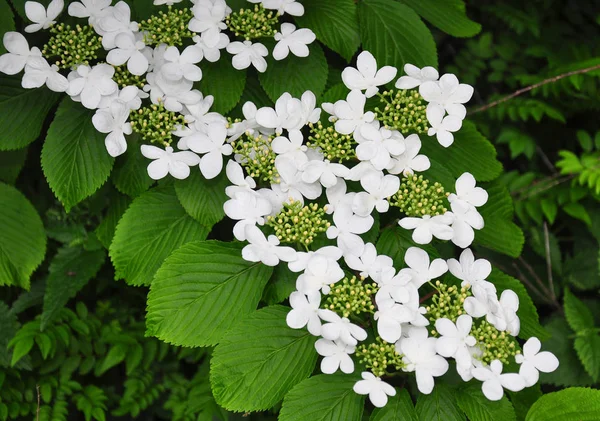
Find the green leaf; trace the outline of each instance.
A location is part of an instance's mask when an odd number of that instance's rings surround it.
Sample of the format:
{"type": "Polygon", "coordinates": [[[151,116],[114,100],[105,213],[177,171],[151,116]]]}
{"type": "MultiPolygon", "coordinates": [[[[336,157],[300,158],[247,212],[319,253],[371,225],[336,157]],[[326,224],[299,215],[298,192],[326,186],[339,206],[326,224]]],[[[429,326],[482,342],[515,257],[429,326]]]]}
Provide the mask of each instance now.
{"type": "Polygon", "coordinates": [[[298,384],[285,396],[278,420],[283,421],[361,421],[364,407],[364,397],[355,393],[352,386],[360,379],[357,375],[346,375],[338,373],[331,375],[321,374],[304,380],[298,384]]]}
{"type": "Polygon", "coordinates": [[[285,265],[280,264],[275,267],[270,281],[264,291],[262,299],[268,305],[278,304],[289,298],[290,294],[296,290],[296,281],[298,277],[298,274],[294,273],[285,265]]]}
{"type": "Polygon", "coordinates": [[[97,376],[101,375],[113,367],[119,364],[124,361],[126,357],[128,352],[128,346],[122,343],[118,343],[113,345],[102,362],[98,365],[96,369],[95,374],[97,376]]]}
{"type": "Polygon", "coordinates": [[[120,219],[131,203],[131,198],[121,194],[116,194],[111,197],[111,203],[104,218],[98,227],[96,228],[95,233],[99,240],[106,249],[108,250],[113,239],[116,227],[120,219]]]}
{"type": "Polygon", "coordinates": [[[570,388],[557,392],[549,393],[541,397],[532,407],[526,417],[526,421],[597,421],[600,417],[600,390],[584,388],[570,388]]]}
{"type": "Polygon", "coordinates": [[[230,183],[224,170],[214,179],[210,180],[206,180],[202,175],[198,169],[192,171],[189,177],[184,180],[175,180],[175,188],[177,196],[181,204],[188,214],[202,224],[209,228],[213,226],[225,216],[223,205],[228,199],[225,193],[226,188],[230,183]]]}
{"type": "Polygon", "coordinates": [[[227,410],[239,412],[244,411],[250,412],[269,409],[279,402],[292,387],[309,376],[313,370],[317,357],[314,347],[316,338],[304,329],[296,330],[289,328],[286,323],[286,316],[290,309],[282,306],[271,306],[257,311],[235,325],[228,331],[214,350],[211,361],[211,370],[210,375],[213,394],[218,404],[227,410]]]}
{"type": "Polygon", "coordinates": [[[274,103],[283,93],[287,92],[296,98],[300,98],[303,93],[309,90],[313,92],[318,99],[324,91],[327,82],[328,68],[327,62],[323,51],[318,43],[314,43],[309,46],[310,53],[308,57],[303,58],[295,56],[291,54],[285,59],[281,61],[276,61],[271,57],[267,58],[268,66],[267,70],[263,73],[259,74],[259,79],[262,86],[274,103]]]}
{"type": "Polygon", "coordinates": [[[377,253],[389,256],[393,260],[395,269],[399,270],[405,267],[404,256],[409,247],[418,247],[428,252],[428,253],[432,259],[439,257],[439,254],[433,246],[429,245],[417,245],[412,239],[412,234],[410,231],[397,227],[390,227],[383,230],[376,244],[377,253]]]}
{"type": "Polygon", "coordinates": [[[600,375],[600,336],[596,333],[589,333],[583,336],[579,336],[575,339],[574,346],[578,356],[588,374],[593,378],[594,382],[598,382],[600,375]]]}
{"type": "Polygon", "coordinates": [[[124,155],[120,156],[116,163],[111,179],[114,185],[118,191],[131,197],[136,197],[147,190],[155,182],[149,176],[147,172],[147,167],[150,161],[141,154],[139,142],[135,140],[138,136],[130,136],[128,139],[128,148],[124,155]]]}
{"type": "Polygon", "coordinates": [[[166,259],[153,280],[148,298],[147,311],[147,329],[149,333],[168,343],[183,346],[211,346],[217,344],[225,332],[236,322],[256,309],[265,286],[273,269],[262,264],[248,262],[243,259],[241,253],[242,245],[237,243],[221,243],[214,241],[187,243],[166,259]]]}
{"type": "Polygon", "coordinates": [[[571,202],[571,203],[564,204],[562,208],[564,212],[573,217],[584,222],[589,225],[593,224],[592,223],[589,214],[586,209],[583,205],[579,203],[575,203],[571,202]]]}
{"type": "MultiPolygon", "coordinates": [[[[15,30],[15,24],[13,14],[9,4],[8,5],[7,0],[0,0],[0,37],[3,37],[6,32],[13,31],[15,30]]],[[[7,52],[3,44],[0,44],[0,54],[7,52]]]]}
{"type": "MultiPolygon", "coordinates": [[[[9,307],[4,301],[0,301],[0,367],[8,367],[12,358],[11,353],[7,346],[9,342],[14,336],[17,330],[18,323],[17,318],[15,313],[10,311],[9,307]]],[[[2,387],[1,383],[0,387],[2,387]]]]}
{"type": "Polygon", "coordinates": [[[407,390],[402,388],[394,397],[390,397],[386,406],[382,408],[376,408],[368,421],[416,421],[418,420],[416,411],[411,398],[407,390]]]}
{"type": "Polygon", "coordinates": [[[527,413],[531,407],[542,395],[540,384],[539,383],[531,387],[525,388],[524,390],[517,392],[513,392],[509,391],[507,392],[510,398],[511,403],[513,404],[518,421],[524,421],[527,413]]]}
{"type": "Polygon", "coordinates": [[[481,30],[481,25],[471,20],[466,15],[464,0],[446,0],[442,1],[430,0],[399,0],[406,4],[416,11],[419,15],[444,32],[455,37],[472,37],[478,34],[481,30]]]}
{"type": "Polygon", "coordinates": [[[41,331],[45,328],[65,305],[72,298],[95,276],[104,262],[106,256],[104,250],[87,251],[82,246],[68,247],[61,247],[53,258],[49,268],[49,274],[46,283],[44,299],[43,312],[41,318],[41,331]]]}
{"type": "Polygon", "coordinates": [[[456,397],[452,389],[445,385],[441,384],[437,384],[434,388],[431,394],[420,394],[417,400],[416,409],[419,421],[465,421],[465,417],[459,408],[456,402],[456,397]]]}
{"type": "Polygon", "coordinates": [[[360,39],[358,23],[356,2],[353,0],[330,0],[326,1],[318,0],[304,0],[302,3],[305,9],[304,16],[294,18],[299,26],[309,28],[316,34],[318,40],[339,54],[349,62],[360,45],[360,39]]]}
{"type": "Polygon", "coordinates": [[[183,244],[193,241],[205,239],[209,231],[208,228],[191,218],[180,204],[177,198],[173,186],[169,185],[152,189],[135,199],[118,223],[109,253],[115,267],[115,279],[125,279],[128,284],[136,286],[145,285],[150,285],[155,273],[169,254],[183,244]]]}
{"type": "Polygon", "coordinates": [[[25,336],[16,342],[13,349],[13,353],[10,365],[14,367],[16,363],[20,360],[30,352],[34,344],[34,336],[25,336]]]}
{"type": "Polygon", "coordinates": [[[202,79],[199,84],[199,89],[205,97],[209,95],[213,95],[214,101],[211,111],[225,114],[232,110],[239,102],[245,87],[246,81],[246,70],[241,71],[234,69],[229,58],[223,58],[214,63],[211,63],[205,60],[202,64],[202,70],[203,74],[202,79]]]}
{"type": "Polygon", "coordinates": [[[2,204],[0,208],[0,286],[7,285],[18,286],[25,289],[29,289],[30,283],[30,277],[34,271],[43,260],[46,248],[46,237],[41,219],[33,206],[18,190],[11,186],[0,182],[0,196],[2,204]]]}
{"type": "Polygon", "coordinates": [[[572,294],[568,288],[565,288],[564,295],[564,310],[567,321],[572,329],[577,333],[583,332],[594,328],[594,319],[592,314],[585,304],[572,294]]]}
{"type": "Polygon", "coordinates": [[[359,3],[358,13],[361,38],[364,50],[368,50],[375,56],[378,66],[391,65],[402,71],[404,65],[408,63],[413,64],[419,67],[428,66],[438,67],[436,46],[432,34],[416,13],[409,6],[387,0],[365,0],[359,3]]]}
{"type": "Polygon", "coordinates": [[[500,401],[491,401],[484,396],[482,392],[480,384],[474,384],[460,389],[457,394],[457,401],[458,405],[464,412],[470,421],[516,421],[516,415],[513,406],[509,400],[504,395],[500,401]]]}
{"type": "Polygon", "coordinates": [[[92,124],[92,117],[94,112],[86,109],[80,104],[76,103],[69,98],[65,98],[59,106],[54,120],[50,126],[43,148],[41,161],[44,174],[52,190],[68,211],[75,205],[91,195],[107,180],[115,160],[107,153],[104,143],[105,135],[97,131],[92,124]]]}
{"type": "Polygon", "coordinates": [[[45,88],[33,89],[25,89],[21,87],[21,77],[7,77],[3,75],[0,79],[0,150],[11,150],[23,148],[38,138],[47,115],[61,96],[45,88]]]}
{"type": "Polygon", "coordinates": [[[519,299],[519,308],[517,312],[521,325],[520,331],[518,337],[525,339],[535,336],[543,341],[549,337],[549,333],[539,324],[539,318],[536,307],[524,286],[520,281],[494,268],[491,274],[487,279],[496,286],[499,296],[505,289],[511,289],[516,293],[519,299]]]}
{"type": "Polygon", "coordinates": [[[0,151],[0,181],[14,185],[25,163],[27,155],[27,148],[10,151],[0,151]]]}

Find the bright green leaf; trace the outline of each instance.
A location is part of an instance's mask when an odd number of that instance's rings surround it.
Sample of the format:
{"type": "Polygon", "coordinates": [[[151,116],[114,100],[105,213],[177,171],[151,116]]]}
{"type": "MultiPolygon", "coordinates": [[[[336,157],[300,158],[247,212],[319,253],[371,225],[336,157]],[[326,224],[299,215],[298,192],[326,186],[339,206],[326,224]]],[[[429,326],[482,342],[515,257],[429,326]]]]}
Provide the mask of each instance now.
{"type": "Polygon", "coordinates": [[[203,61],[201,68],[203,73],[203,77],[199,85],[199,90],[206,96],[211,95],[215,98],[211,111],[225,114],[232,110],[239,102],[245,87],[246,81],[246,70],[234,70],[230,59],[224,57],[214,63],[203,61]]]}
{"type": "Polygon", "coordinates": [[[600,390],[584,388],[571,388],[560,391],[546,394],[537,401],[532,407],[526,417],[526,421],[596,421],[600,419],[600,390]]]}
{"type": "Polygon", "coordinates": [[[135,136],[128,139],[128,148],[126,152],[117,159],[111,179],[118,191],[131,197],[136,197],[147,190],[155,182],[149,176],[147,172],[147,166],[151,161],[146,158],[141,154],[140,147],[140,143],[135,140],[135,136]]]}
{"type": "Polygon", "coordinates": [[[457,393],[457,401],[458,405],[467,416],[470,421],[516,421],[516,415],[513,406],[509,400],[504,395],[500,401],[491,401],[483,395],[480,384],[475,384],[461,389],[457,393]]]}
{"type": "Polygon", "coordinates": [[[218,222],[225,216],[223,208],[223,205],[228,199],[225,193],[226,188],[230,183],[224,171],[214,179],[210,180],[206,180],[197,168],[195,169],[186,180],[175,180],[175,188],[177,196],[181,204],[189,215],[205,226],[210,228],[218,222]]]}
{"type": "Polygon", "coordinates": [[[565,288],[564,297],[564,309],[566,318],[571,328],[577,333],[584,332],[594,327],[594,319],[592,314],[585,304],[572,294],[568,288],[565,288]]]}
{"type": "Polygon", "coordinates": [[[430,0],[399,0],[409,6],[413,9],[426,20],[446,33],[455,37],[472,37],[478,34],[481,30],[481,25],[471,20],[466,15],[464,0],[446,0],[442,1],[430,0]]]}
{"type": "Polygon", "coordinates": [[[589,333],[583,336],[579,336],[575,339],[574,346],[579,358],[587,372],[594,380],[594,382],[598,382],[600,375],[600,336],[596,333],[589,333]]]}
{"type": "Polygon", "coordinates": [[[442,384],[437,384],[434,388],[431,394],[420,394],[417,400],[416,409],[419,421],[465,421],[465,417],[456,402],[455,392],[447,386],[442,384]]]}
{"type": "Polygon", "coordinates": [[[386,406],[382,408],[376,408],[372,414],[369,421],[416,421],[418,420],[416,411],[411,398],[407,390],[402,388],[394,397],[390,397],[386,406]]]}

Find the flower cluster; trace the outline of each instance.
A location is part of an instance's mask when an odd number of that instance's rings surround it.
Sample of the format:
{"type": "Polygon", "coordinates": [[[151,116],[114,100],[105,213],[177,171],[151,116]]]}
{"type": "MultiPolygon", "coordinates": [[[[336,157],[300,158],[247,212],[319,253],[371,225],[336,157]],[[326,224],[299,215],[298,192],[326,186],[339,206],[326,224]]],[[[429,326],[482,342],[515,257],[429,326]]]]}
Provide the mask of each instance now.
{"type": "Polygon", "coordinates": [[[0,57],[0,72],[13,75],[23,72],[22,86],[27,89],[45,86],[56,92],[65,92],[75,101],[96,112],[92,119],[95,129],[106,135],[105,144],[108,153],[114,157],[124,154],[128,146],[128,137],[135,132],[147,144],[141,145],[141,154],[154,161],[147,167],[151,179],[160,179],[168,174],[179,179],[188,177],[192,166],[198,166],[205,178],[214,178],[223,168],[223,155],[229,155],[234,151],[227,140],[230,124],[224,116],[210,111],[214,98],[199,91],[194,85],[203,78],[202,61],[215,62],[221,59],[223,49],[232,55],[231,61],[234,68],[240,70],[253,66],[262,73],[266,70],[269,50],[256,39],[273,37],[276,42],[272,55],[275,60],[283,60],[291,53],[302,58],[309,55],[308,45],[316,40],[315,34],[308,28],[297,29],[292,22],[278,22],[282,15],[303,16],[304,7],[295,0],[250,0],[254,8],[232,13],[225,0],[196,0],[189,2],[189,8],[177,8],[173,6],[183,0],[154,0],[154,6],[167,5],[167,12],[162,10],[142,22],[132,22],[130,6],[122,0],[113,5],[111,0],[85,0],[70,2],[67,11],[71,17],[88,20],[72,27],[56,21],[65,7],[64,0],[52,0],[47,8],[34,1],[28,1],[24,10],[31,23],[25,29],[29,34],[47,28],[52,35],[42,49],[30,46],[26,38],[18,32],[6,32],[3,41],[8,52],[0,57]]]}
{"type": "Polygon", "coordinates": [[[379,70],[375,59],[368,51],[358,55],[357,68],[347,67],[341,75],[349,91],[345,99],[320,105],[329,116],[325,123],[310,91],[298,98],[284,93],[273,107],[259,108],[250,102],[244,105],[245,120],[234,123],[227,134],[237,142],[246,135],[244,154],[237,154],[227,164],[227,174],[232,185],[225,190],[229,198],[223,209],[236,223],[233,230],[236,239],[249,243],[242,250],[243,259],[274,266],[284,262],[297,275],[296,290],[289,298],[291,308],[286,323],[293,329],[305,328],[318,338],[315,350],[322,356],[321,369],[323,373],[363,371],[353,391],[367,395],[375,406],[382,407],[396,390],[383,379],[394,371],[415,373],[418,390],[427,394],[433,390],[435,378],[446,374],[453,360],[457,371],[464,381],[480,379],[484,395],[493,401],[502,398],[504,389],[517,391],[536,383],[539,371],[552,372],[559,364],[550,352],[540,352],[539,340],[531,337],[521,349],[515,337],[520,331],[518,295],[507,289],[498,296],[495,285],[486,280],[492,271],[489,261],[474,258],[470,248],[477,230],[484,228],[484,220],[478,209],[488,201],[488,194],[469,172],[457,178],[453,191],[448,193],[440,183],[416,173],[428,170],[431,162],[421,151],[421,143],[434,136],[444,147],[449,147],[465,116],[464,105],[471,97],[472,87],[459,83],[454,75],[439,76],[436,70],[405,65],[406,75],[396,80],[396,87],[406,93],[380,94],[389,109],[369,110],[366,100],[378,94],[379,88],[393,81],[398,70],[387,65],[379,70]],[[432,259],[425,250],[411,246],[404,255],[405,267],[397,270],[391,257],[379,254],[374,244],[362,239],[374,226],[374,213],[399,212],[398,226],[411,231],[416,244],[429,244],[434,238],[452,242],[463,250],[459,259],[432,259]],[[273,177],[258,177],[255,161],[261,161],[273,177]],[[502,373],[503,365],[514,362],[521,365],[518,373],[502,373]],[[332,217],[325,232],[314,227],[326,227],[321,209],[332,217]],[[370,339],[365,327],[373,325],[378,335],[370,339]],[[447,283],[456,278],[463,283],[447,283]],[[307,242],[301,234],[311,236],[307,242]]]}

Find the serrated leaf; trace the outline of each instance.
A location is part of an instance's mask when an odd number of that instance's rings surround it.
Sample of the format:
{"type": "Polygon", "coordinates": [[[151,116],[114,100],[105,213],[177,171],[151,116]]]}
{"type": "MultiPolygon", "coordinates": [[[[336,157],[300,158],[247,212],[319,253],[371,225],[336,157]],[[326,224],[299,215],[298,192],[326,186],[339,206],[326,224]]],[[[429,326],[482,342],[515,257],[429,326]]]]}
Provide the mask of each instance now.
{"type": "Polygon", "coordinates": [[[580,336],[575,339],[574,346],[575,349],[579,358],[587,372],[594,380],[594,382],[598,382],[600,375],[600,336],[596,333],[590,333],[583,336],[580,336]]]}
{"type": "Polygon", "coordinates": [[[304,16],[294,18],[299,26],[311,29],[316,35],[318,40],[339,54],[349,62],[360,45],[360,39],[358,23],[356,2],[353,0],[330,0],[326,1],[318,0],[304,0],[302,3],[305,9],[304,16]]]}
{"type": "Polygon", "coordinates": [[[290,271],[287,265],[277,265],[274,269],[273,274],[263,293],[262,301],[263,301],[268,305],[278,304],[289,298],[291,293],[296,290],[296,281],[298,277],[298,274],[290,271]]]}
{"type": "Polygon", "coordinates": [[[572,329],[577,333],[584,332],[594,327],[594,319],[592,314],[588,308],[576,297],[571,292],[568,288],[565,288],[564,295],[564,308],[566,319],[572,329]]]}
{"type": "Polygon", "coordinates": [[[45,88],[33,89],[25,89],[21,87],[21,76],[8,77],[3,74],[0,78],[0,150],[11,150],[23,148],[38,138],[45,120],[50,110],[56,103],[61,96],[45,88]]]}
{"type": "Polygon", "coordinates": [[[460,389],[457,394],[457,401],[458,405],[467,416],[470,421],[516,421],[516,415],[513,406],[509,400],[504,395],[500,401],[491,401],[483,395],[480,384],[476,384],[460,389]]]}
{"type": "Polygon", "coordinates": [[[379,66],[388,65],[394,66],[401,72],[405,64],[410,63],[419,67],[428,66],[438,67],[436,46],[432,34],[416,13],[406,5],[386,0],[364,0],[359,3],[358,13],[361,38],[364,50],[370,51],[375,57],[379,66]]]}
{"type": "Polygon", "coordinates": [[[230,59],[227,54],[215,63],[204,61],[201,66],[203,74],[202,79],[199,84],[199,89],[205,96],[213,95],[214,101],[211,111],[225,114],[232,110],[239,102],[245,87],[246,81],[246,70],[237,70],[233,67],[230,59]]]}
{"type": "Polygon", "coordinates": [[[15,343],[13,350],[12,357],[10,365],[14,367],[16,363],[30,352],[34,344],[34,336],[27,336],[22,338],[15,343]]]}
{"type": "Polygon", "coordinates": [[[68,247],[61,247],[53,258],[49,268],[49,274],[46,282],[46,286],[44,298],[43,311],[41,318],[41,330],[43,330],[66,304],[72,298],[87,284],[89,280],[95,276],[104,262],[106,257],[104,250],[87,251],[82,246],[68,247]]]}
{"type": "Polygon", "coordinates": [[[232,327],[221,340],[212,354],[210,376],[213,393],[218,404],[227,410],[239,412],[244,411],[259,411],[269,409],[279,402],[290,389],[308,376],[313,370],[317,357],[314,347],[316,338],[304,329],[295,330],[288,327],[285,318],[290,309],[282,306],[273,306],[258,310],[232,327]]]}
{"type": "Polygon", "coordinates": [[[349,375],[339,374],[327,375],[323,374],[311,377],[299,383],[285,396],[278,419],[280,421],[361,421],[365,397],[357,394],[353,390],[353,386],[360,378],[357,374],[349,375]]]}
{"type": "Polygon", "coordinates": [[[456,397],[454,391],[447,386],[442,384],[436,384],[431,394],[420,394],[417,400],[416,409],[419,421],[465,421],[465,417],[456,402],[456,397]]]}
{"type": "Polygon", "coordinates": [[[584,388],[571,388],[547,394],[543,396],[535,403],[527,414],[526,421],[597,421],[600,417],[600,390],[584,388]]]}
{"type": "Polygon", "coordinates": [[[0,211],[0,286],[13,285],[29,290],[30,282],[30,277],[34,271],[43,260],[46,248],[46,237],[42,222],[37,212],[25,196],[13,187],[0,182],[0,196],[2,203],[0,211]]]}
{"type": "Polygon", "coordinates": [[[86,109],[80,104],[73,101],[69,98],[65,98],[59,106],[55,118],[50,126],[43,146],[41,162],[45,177],[56,196],[63,204],[67,212],[75,205],[91,195],[106,181],[113,167],[114,159],[107,153],[104,143],[105,135],[97,131],[92,124],[92,117],[94,112],[86,109]]]}
{"type": "Polygon", "coordinates": [[[111,203],[102,221],[94,231],[99,240],[106,249],[108,250],[113,239],[116,227],[122,216],[129,206],[132,200],[127,196],[120,194],[116,194],[111,197],[111,203]]]}
{"type": "Polygon", "coordinates": [[[390,397],[386,406],[382,408],[376,408],[373,412],[369,420],[370,421],[416,421],[418,420],[416,411],[411,398],[407,390],[402,388],[394,397],[390,397]]]}
{"type": "Polygon", "coordinates": [[[0,151],[0,181],[5,182],[9,184],[14,185],[24,165],[27,155],[28,149],[26,148],[10,151],[0,151]]]}
{"type": "Polygon", "coordinates": [[[210,228],[222,219],[225,215],[223,205],[228,199],[225,193],[226,188],[230,183],[224,171],[214,179],[206,180],[198,170],[192,172],[188,178],[184,180],[176,180],[174,184],[177,196],[181,204],[189,215],[208,228],[210,228]]]}
{"type": "Polygon", "coordinates": [[[481,30],[481,25],[471,20],[466,16],[464,0],[445,0],[441,2],[434,0],[399,0],[406,4],[416,11],[419,15],[444,32],[455,37],[472,37],[478,34],[481,30]]]}
{"type": "Polygon", "coordinates": [[[100,364],[96,367],[95,374],[97,376],[101,375],[107,371],[111,368],[119,364],[124,361],[126,357],[128,352],[128,348],[125,344],[121,343],[117,343],[111,347],[105,358],[104,358],[100,364]]]}
{"type": "Polygon", "coordinates": [[[115,278],[120,279],[125,279],[128,284],[137,286],[142,285],[150,285],[155,273],[169,254],[183,244],[193,241],[206,239],[209,229],[190,217],[179,203],[172,185],[152,189],[135,199],[118,223],[109,253],[115,267],[115,278]]]}
{"type": "Polygon", "coordinates": [[[246,262],[241,255],[242,245],[237,243],[222,243],[214,241],[187,243],[166,259],[153,280],[148,298],[147,311],[147,332],[168,343],[191,347],[215,345],[233,324],[256,309],[265,286],[273,269],[259,263],[246,262]]]}
{"type": "Polygon", "coordinates": [[[376,244],[377,253],[388,256],[393,259],[395,269],[400,270],[406,266],[404,259],[406,251],[411,247],[418,247],[428,252],[432,260],[440,256],[438,252],[432,245],[417,245],[412,239],[412,233],[409,231],[399,227],[390,227],[383,230],[376,244]]]}
{"type": "Polygon", "coordinates": [[[4,301],[0,301],[0,367],[8,367],[10,364],[12,352],[7,347],[8,343],[14,336],[16,332],[18,324],[17,318],[15,313],[11,312],[8,306],[4,301]]]}
{"type": "Polygon", "coordinates": [[[147,190],[155,182],[149,176],[147,172],[147,167],[150,161],[141,154],[139,142],[130,137],[128,140],[128,149],[117,161],[111,177],[113,183],[118,191],[131,197],[136,197],[147,190]]]}
{"type": "MultiPolygon", "coordinates": [[[[507,391],[514,408],[518,421],[524,421],[527,413],[531,407],[542,395],[540,384],[539,383],[531,387],[526,388],[522,391],[516,392],[507,391]]],[[[545,349],[545,343],[544,346],[545,349]]]]}
{"type": "Polygon", "coordinates": [[[319,98],[324,91],[327,82],[328,68],[327,62],[323,51],[318,43],[312,43],[309,47],[310,53],[308,57],[303,58],[295,56],[291,54],[282,61],[276,61],[271,57],[267,58],[268,66],[267,70],[263,73],[259,73],[259,79],[263,88],[274,103],[283,93],[287,92],[296,98],[300,98],[304,92],[310,90],[319,98]]]}
{"type": "MultiPolygon", "coordinates": [[[[0,37],[3,37],[6,32],[13,31],[15,30],[15,23],[12,10],[7,0],[0,0],[0,37]]],[[[0,55],[6,52],[4,45],[0,45],[0,55]]]]}

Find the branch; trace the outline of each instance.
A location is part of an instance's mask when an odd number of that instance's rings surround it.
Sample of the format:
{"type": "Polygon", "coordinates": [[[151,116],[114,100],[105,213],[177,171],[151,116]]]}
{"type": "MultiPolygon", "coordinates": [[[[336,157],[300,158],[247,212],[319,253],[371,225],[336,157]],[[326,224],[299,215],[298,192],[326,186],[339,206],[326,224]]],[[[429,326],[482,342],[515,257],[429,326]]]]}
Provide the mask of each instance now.
{"type": "Polygon", "coordinates": [[[468,114],[473,114],[485,111],[489,109],[507,101],[544,85],[556,82],[564,78],[575,75],[587,73],[591,71],[600,69],[600,64],[586,68],[568,72],[546,79],[537,83],[524,88],[520,89],[505,97],[475,109],[468,114]]]}

